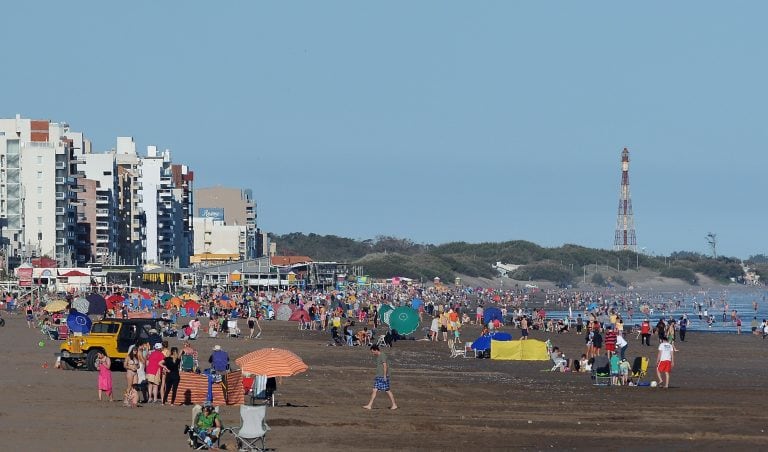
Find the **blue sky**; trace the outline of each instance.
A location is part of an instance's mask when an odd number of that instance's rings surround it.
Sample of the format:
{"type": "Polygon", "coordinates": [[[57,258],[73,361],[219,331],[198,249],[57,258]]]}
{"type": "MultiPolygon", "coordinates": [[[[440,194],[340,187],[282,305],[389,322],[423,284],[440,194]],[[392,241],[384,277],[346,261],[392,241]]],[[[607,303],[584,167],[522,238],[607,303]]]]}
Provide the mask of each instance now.
{"type": "Polygon", "coordinates": [[[174,161],[192,166],[198,187],[221,185],[254,188],[261,229],[278,233],[298,231],[361,238],[392,235],[426,243],[528,240],[547,246],[571,243],[603,248],[612,247],[619,193],[621,148],[631,150],[631,185],[639,247],[658,253],[685,250],[707,252],[706,232],[717,232],[721,254],[746,257],[766,250],[765,170],[768,162],[766,117],[768,69],[765,2],[570,2],[327,1],[289,2],[41,2],[4,4],[0,34],[6,51],[0,77],[0,114],[66,121],[92,138],[96,151],[112,148],[118,135],[133,135],[142,150],[148,143],[172,149],[174,161]]]}

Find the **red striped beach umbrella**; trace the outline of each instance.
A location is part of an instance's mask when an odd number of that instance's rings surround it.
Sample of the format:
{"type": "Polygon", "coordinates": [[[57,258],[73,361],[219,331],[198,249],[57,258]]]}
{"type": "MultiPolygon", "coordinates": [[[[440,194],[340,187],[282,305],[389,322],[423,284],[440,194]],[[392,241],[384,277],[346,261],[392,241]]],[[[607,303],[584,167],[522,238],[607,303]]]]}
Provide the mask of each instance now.
{"type": "Polygon", "coordinates": [[[249,353],[235,360],[236,364],[240,367],[243,372],[271,377],[286,377],[295,375],[305,372],[308,368],[301,358],[292,352],[284,349],[274,348],[264,348],[249,353]]]}

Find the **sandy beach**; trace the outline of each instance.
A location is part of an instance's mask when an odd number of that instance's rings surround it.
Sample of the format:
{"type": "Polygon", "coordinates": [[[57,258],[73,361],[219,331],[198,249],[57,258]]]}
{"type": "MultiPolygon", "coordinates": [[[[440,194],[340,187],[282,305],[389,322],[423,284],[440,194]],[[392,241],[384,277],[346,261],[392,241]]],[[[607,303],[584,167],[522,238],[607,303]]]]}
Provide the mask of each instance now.
{"type": "MultiPolygon", "coordinates": [[[[269,408],[267,445],[278,450],[465,450],[476,447],[486,450],[604,449],[645,450],[656,448],[671,450],[754,449],[768,442],[768,415],[765,410],[768,342],[751,335],[689,333],[686,342],[680,343],[670,389],[639,387],[593,387],[587,374],[549,373],[550,362],[508,362],[479,359],[451,358],[445,342],[399,341],[389,352],[392,368],[392,385],[400,410],[388,411],[386,397],[378,397],[373,411],[362,410],[370,394],[375,367],[371,353],[364,347],[327,347],[328,333],[299,331],[295,322],[264,322],[262,339],[202,338],[193,344],[205,360],[213,346],[219,343],[234,358],[260,347],[282,347],[296,352],[311,367],[307,373],[280,381],[277,407],[269,408]]],[[[65,371],[52,368],[59,342],[47,341],[40,347],[41,333],[27,328],[22,316],[5,314],[6,326],[0,329],[2,369],[0,375],[5,401],[0,407],[0,433],[4,450],[69,450],[73,448],[97,450],[188,450],[182,430],[190,420],[190,407],[143,406],[135,409],[97,400],[97,372],[65,371]]],[[[584,337],[573,333],[558,335],[534,331],[532,338],[549,338],[571,358],[582,354],[584,337]]],[[[643,347],[632,337],[627,356],[643,355],[655,360],[656,347],[643,347]]],[[[220,408],[226,425],[240,424],[236,405],[220,408]]],[[[113,378],[117,400],[124,389],[124,372],[114,371],[113,378]]],[[[463,329],[463,340],[476,337],[480,327],[468,326],[463,329]]],[[[518,339],[519,330],[507,329],[518,339]]]]}

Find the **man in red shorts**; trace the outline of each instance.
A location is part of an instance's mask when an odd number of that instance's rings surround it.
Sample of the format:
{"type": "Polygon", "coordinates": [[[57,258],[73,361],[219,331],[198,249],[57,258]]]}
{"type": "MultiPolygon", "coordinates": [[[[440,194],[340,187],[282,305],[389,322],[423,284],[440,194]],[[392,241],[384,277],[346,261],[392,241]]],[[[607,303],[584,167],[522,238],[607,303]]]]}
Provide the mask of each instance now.
{"type": "Polygon", "coordinates": [[[664,385],[665,389],[669,387],[670,373],[674,364],[674,348],[668,341],[665,335],[661,337],[661,342],[658,348],[657,364],[658,385],[663,384],[662,375],[664,373],[666,381],[664,385]]]}

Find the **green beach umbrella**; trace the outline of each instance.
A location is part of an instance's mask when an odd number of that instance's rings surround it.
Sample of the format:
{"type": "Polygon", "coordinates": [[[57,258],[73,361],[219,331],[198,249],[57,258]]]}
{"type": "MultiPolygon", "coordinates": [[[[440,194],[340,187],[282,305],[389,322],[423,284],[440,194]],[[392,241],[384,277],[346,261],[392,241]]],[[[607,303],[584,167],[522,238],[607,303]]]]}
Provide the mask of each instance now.
{"type": "Polygon", "coordinates": [[[390,328],[395,330],[400,334],[406,335],[412,333],[418,329],[419,325],[419,317],[417,311],[407,306],[395,308],[390,314],[389,323],[390,328]]]}
{"type": "Polygon", "coordinates": [[[393,309],[390,305],[383,305],[379,307],[378,311],[379,317],[383,323],[388,324],[389,324],[389,316],[393,309]]]}

